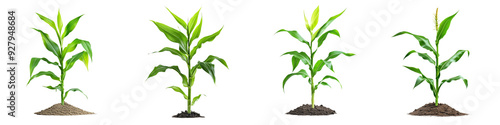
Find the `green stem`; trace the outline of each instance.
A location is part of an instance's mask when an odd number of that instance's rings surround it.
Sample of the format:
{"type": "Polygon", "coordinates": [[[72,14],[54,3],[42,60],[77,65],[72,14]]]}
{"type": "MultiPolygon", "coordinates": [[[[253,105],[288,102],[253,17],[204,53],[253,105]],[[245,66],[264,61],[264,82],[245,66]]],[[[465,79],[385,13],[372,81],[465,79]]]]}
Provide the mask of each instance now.
{"type": "Polygon", "coordinates": [[[56,31],[60,45],[60,57],[57,58],[59,58],[60,68],[61,75],[60,79],[61,89],[61,105],[64,105],[64,99],[65,101],[64,93],[65,89],[64,88],[64,81],[66,73],[64,70],[64,65],[63,60],[64,62],[64,56],[66,55],[63,55],[63,39],[60,35],[60,34],[56,29],[56,31]]]}
{"type": "Polygon", "coordinates": [[[310,52],[311,56],[310,60],[311,64],[309,65],[309,69],[311,73],[311,76],[309,82],[310,80],[311,90],[311,104],[313,109],[315,108],[314,103],[314,96],[315,92],[314,85],[314,79],[313,79],[316,73],[313,70],[314,61],[313,60],[314,55],[312,50],[312,46],[313,40],[311,37],[311,41],[309,45],[310,52]]]}
{"type": "Polygon", "coordinates": [[[191,68],[191,62],[190,45],[190,34],[188,30],[187,33],[187,52],[188,58],[187,62],[188,72],[188,94],[187,107],[188,105],[187,110],[188,114],[191,114],[191,108],[192,104],[191,99],[191,83],[192,85],[191,80],[192,82],[191,73],[192,73],[191,70],[192,66],[191,68]]]}
{"type": "Polygon", "coordinates": [[[438,97],[439,92],[438,94],[440,88],[439,85],[440,72],[439,65],[439,47],[437,43],[440,41],[436,41],[436,50],[435,59],[436,57],[435,66],[435,73],[436,77],[435,88],[434,94],[435,92],[435,106],[438,106],[438,101],[439,95],[438,97]]]}

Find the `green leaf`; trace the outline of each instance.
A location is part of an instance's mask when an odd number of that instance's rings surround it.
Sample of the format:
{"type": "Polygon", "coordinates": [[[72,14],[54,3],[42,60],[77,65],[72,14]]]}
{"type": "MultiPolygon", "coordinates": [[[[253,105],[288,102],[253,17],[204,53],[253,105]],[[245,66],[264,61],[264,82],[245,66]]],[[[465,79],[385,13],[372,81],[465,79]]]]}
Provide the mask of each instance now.
{"type": "Polygon", "coordinates": [[[78,59],[84,63],[88,71],[89,56],[87,52],[85,50],[82,55],[82,56],[78,59]]]}
{"type": "Polygon", "coordinates": [[[185,100],[186,99],[187,101],[188,98],[186,94],[184,93],[182,89],[176,86],[171,86],[167,88],[169,88],[173,89],[173,90],[182,94],[185,100]]]}
{"type": "Polygon", "coordinates": [[[161,32],[163,32],[168,39],[173,42],[176,43],[186,42],[187,44],[187,37],[181,32],[171,27],[159,22],[152,21],[157,27],[161,32]]]}
{"type": "Polygon", "coordinates": [[[412,67],[408,66],[403,66],[410,70],[419,74],[423,75],[425,77],[419,68],[412,67]]]}
{"type": "Polygon", "coordinates": [[[313,40],[312,41],[317,38],[318,34],[323,34],[323,33],[330,24],[337,18],[345,12],[345,10],[342,11],[342,12],[334,16],[330,17],[328,21],[323,24],[320,28],[321,29],[319,29],[314,33],[312,37],[313,37],[313,40]]]}
{"type": "Polygon", "coordinates": [[[300,59],[294,56],[292,56],[292,64],[293,68],[292,71],[294,71],[298,65],[300,61],[300,59]]]}
{"type": "Polygon", "coordinates": [[[442,80],[440,86],[439,84],[439,89],[445,82],[449,83],[453,81],[456,81],[462,79],[467,89],[468,85],[468,80],[459,75],[448,79],[446,79],[442,80]]]}
{"type": "Polygon", "coordinates": [[[186,75],[182,74],[179,68],[177,67],[179,66],[167,66],[159,65],[155,67],[150,74],[149,73],[148,80],[151,76],[152,77],[156,75],[160,72],[164,72],[168,69],[172,69],[176,71],[182,78],[183,84],[185,87],[189,86],[188,84],[186,75]]]}
{"type": "Polygon", "coordinates": [[[60,33],[63,25],[63,24],[60,13],[60,10],[58,10],[57,21],[58,26],[58,30],[60,33]]]}
{"type": "Polygon", "coordinates": [[[332,30],[330,30],[321,35],[318,39],[318,48],[322,45],[324,41],[327,37],[328,34],[332,34],[337,36],[340,37],[340,35],[338,31],[339,30],[334,29],[332,30]]]}
{"type": "Polygon", "coordinates": [[[196,54],[197,50],[198,49],[202,47],[202,43],[203,45],[204,43],[213,41],[220,33],[221,31],[224,27],[223,26],[220,30],[210,35],[204,37],[200,39],[195,47],[191,50],[190,54],[192,55],[191,58],[196,54]]]}
{"type": "Polygon", "coordinates": [[[152,52],[154,53],[158,53],[168,51],[172,54],[178,56],[183,60],[187,62],[188,61],[187,57],[188,58],[185,54],[182,53],[178,50],[173,48],[167,47],[165,47],[159,51],[152,52]]]}
{"type": "Polygon", "coordinates": [[[303,12],[304,16],[305,24],[308,31],[311,32],[312,30],[310,27],[308,20],[306,17],[305,12],[303,12]]]}
{"type": "Polygon", "coordinates": [[[216,80],[214,69],[214,65],[210,62],[198,62],[199,66],[208,74],[211,76],[214,82],[214,85],[216,80]]]}
{"type": "Polygon", "coordinates": [[[65,92],[65,96],[64,96],[63,100],[67,98],[65,97],[67,97],[69,92],[71,91],[72,92],[77,92],[75,91],[81,92],[88,100],[88,97],[84,92],[77,88],[73,88],[69,89],[69,90],[65,92]]]}
{"type": "MultiPolygon", "coordinates": [[[[341,88],[343,88],[341,83],[340,82],[336,77],[330,75],[326,75],[326,77],[325,75],[321,81],[322,82],[327,79],[331,79],[337,81],[339,84],[341,88]]],[[[328,84],[328,86],[329,86],[329,85],[328,84]]]]}
{"type": "Polygon", "coordinates": [[[310,29],[314,29],[318,22],[319,14],[319,6],[317,6],[317,7],[312,14],[311,19],[311,24],[310,29]]]}
{"type": "Polygon", "coordinates": [[[327,60],[333,59],[337,57],[341,54],[342,54],[349,57],[352,56],[356,55],[352,53],[347,53],[340,51],[331,51],[328,56],[328,57],[323,60],[325,61],[329,61],[327,60]]]}
{"type": "Polygon", "coordinates": [[[49,35],[38,29],[32,28],[37,31],[41,34],[44,45],[48,51],[52,52],[55,56],[59,58],[61,57],[61,53],[59,49],[59,46],[54,42],[50,39],[49,35]]]}
{"type": "Polygon", "coordinates": [[[40,76],[44,76],[43,75],[51,77],[53,80],[59,81],[61,79],[52,72],[50,71],[40,71],[40,72],[30,77],[30,79],[27,84],[28,85],[31,81],[31,80],[40,76]]]}
{"type": "Polygon", "coordinates": [[[418,40],[421,47],[430,51],[434,53],[436,53],[435,49],[433,48],[428,39],[423,36],[417,35],[411,33],[406,31],[401,31],[403,32],[400,32],[394,35],[393,37],[400,36],[398,35],[408,34],[413,36],[418,40]]]}
{"type": "Polygon", "coordinates": [[[188,30],[189,34],[190,33],[192,32],[194,28],[197,23],[199,13],[201,9],[201,7],[191,18],[189,21],[188,26],[187,24],[188,30]]]}
{"type": "Polygon", "coordinates": [[[209,63],[213,62],[213,60],[217,59],[217,60],[227,68],[228,68],[227,64],[225,60],[216,56],[211,55],[210,54],[204,62],[211,62],[209,63]]]}
{"type": "Polygon", "coordinates": [[[66,61],[66,67],[64,69],[65,71],[69,71],[73,66],[75,62],[79,60],[81,57],[82,59],[82,57],[85,52],[86,51],[83,51],[79,53],[72,56],[71,58],[66,61]]]}
{"type": "Polygon", "coordinates": [[[57,31],[56,25],[55,25],[54,21],[53,21],[50,19],[38,13],[36,13],[39,17],[39,18],[48,24],[56,31],[57,31]]]}
{"type": "Polygon", "coordinates": [[[309,76],[305,70],[303,69],[299,70],[301,71],[295,73],[291,73],[286,76],[283,81],[283,85],[282,86],[284,92],[284,87],[289,78],[296,75],[300,75],[304,78],[308,77],[309,76]]]}
{"type": "Polygon", "coordinates": [[[438,45],[439,43],[439,41],[446,35],[447,31],[448,30],[452,20],[458,12],[458,10],[456,13],[450,16],[445,19],[440,23],[439,28],[437,32],[436,41],[438,45]]]}
{"type": "Polygon", "coordinates": [[[451,63],[459,61],[462,56],[463,56],[466,51],[469,57],[470,53],[468,50],[458,50],[454,55],[447,60],[443,62],[439,65],[441,71],[447,69],[451,63]]]}
{"type": "Polygon", "coordinates": [[[414,87],[414,88],[421,84],[424,80],[425,82],[425,78],[423,76],[419,76],[416,81],[414,87]]]}
{"type": "Polygon", "coordinates": [[[309,42],[307,41],[302,37],[301,36],[297,31],[293,30],[288,30],[282,29],[278,31],[274,34],[281,32],[288,32],[291,36],[295,38],[301,42],[307,44],[309,47],[309,42]]]}
{"type": "Polygon", "coordinates": [[[435,63],[434,59],[427,54],[428,53],[422,53],[414,51],[416,50],[412,50],[406,54],[404,58],[404,59],[410,55],[414,53],[417,53],[421,58],[430,62],[431,64],[435,64],[435,63]]]}
{"type": "Polygon", "coordinates": [[[51,90],[55,90],[57,93],[57,90],[62,91],[64,91],[62,85],[63,84],[57,84],[59,85],[52,87],[54,86],[45,86],[43,87],[47,88],[51,90]]]}
{"type": "Polygon", "coordinates": [[[50,61],[46,58],[41,58],[33,57],[32,59],[31,57],[30,66],[30,76],[32,76],[32,71],[33,73],[35,66],[36,68],[40,60],[42,60],[48,63],[49,64],[56,65],[54,66],[58,66],[60,65],[56,62],[52,62],[50,61]]]}
{"type": "Polygon", "coordinates": [[[321,60],[321,59],[317,61],[314,66],[313,69],[314,72],[319,72],[325,64],[324,60],[321,60]]]}
{"type": "Polygon", "coordinates": [[[192,41],[193,41],[198,38],[199,38],[201,30],[203,19],[204,18],[200,17],[200,22],[194,31],[190,39],[190,41],[189,45],[191,45],[192,41]]]}
{"type": "Polygon", "coordinates": [[[62,35],[63,39],[64,38],[70,34],[68,33],[71,33],[75,28],[79,20],[83,15],[83,14],[77,17],[72,20],[66,25],[64,33],[62,35]]]}
{"type": "Polygon", "coordinates": [[[333,72],[334,72],[333,67],[331,61],[324,61],[327,68],[328,68],[333,72]]]}
{"type": "Polygon", "coordinates": [[[89,41],[78,39],[76,39],[74,40],[63,49],[63,56],[64,56],[68,53],[74,51],[78,45],[78,44],[82,45],[82,46],[88,54],[92,60],[92,52],[91,45],[89,41]]]}
{"type": "Polygon", "coordinates": [[[281,56],[286,55],[292,55],[292,56],[297,58],[301,60],[305,65],[307,65],[311,64],[311,62],[309,56],[304,52],[290,51],[288,52],[287,52],[281,55],[281,56]]]}
{"type": "Polygon", "coordinates": [[[198,99],[202,96],[201,95],[200,93],[199,95],[193,98],[191,106],[192,105],[194,105],[197,100],[200,100],[198,99]]]}
{"type": "Polygon", "coordinates": [[[184,29],[187,29],[187,26],[185,21],[176,15],[171,11],[167,8],[166,8],[175,19],[184,29]]]}

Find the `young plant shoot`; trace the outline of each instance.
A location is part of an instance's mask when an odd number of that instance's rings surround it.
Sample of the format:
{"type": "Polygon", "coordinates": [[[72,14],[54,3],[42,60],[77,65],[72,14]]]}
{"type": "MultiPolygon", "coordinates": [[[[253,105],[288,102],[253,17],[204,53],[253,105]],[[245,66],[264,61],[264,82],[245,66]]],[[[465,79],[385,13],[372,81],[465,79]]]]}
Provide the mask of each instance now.
{"type": "Polygon", "coordinates": [[[159,22],[152,21],[157,27],[161,32],[163,32],[169,41],[179,44],[179,49],[169,47],[165,47],[162,49],[152,53],[168,52],[181,58],[186,64],[188,69],[187,74],[182,73],[177,65],[169,66],[159,65],[155,67],[148,77],[150,78],[156,75],[160,72],[164,72],[168,69],[174,70],[179,74],[182,79],[182,85],[188,89],[186,94],[180,87],[176,86],[172,86],[168,87],[181,94],[182,94],[183,98],[187,100],[187,110],[188,114],[191,114],[191,108],[195,103],[201,96],[201,94],[193,97],[191,88],[194,84],[195,79],[195,75],[198,69],[202,69],[212,77],[214,84],[216,80],[213,61],[217,60],[223,65],[227,68],[228,67],[225,60],[214,55],[210,55],[203,61],[198,61],[196,62],[192,60],[197,52],[197,50],[201,48],[204,43],[210,42],[214,40],[219,34],[223,28],[212,34],[199,39],[197,43],[194,42],[200,35],[203,20],[201,14],[199,17],[199,13],[201,9],[196,12],[191,18],[186,21],[180,18],[172,12],[167,8],[170,13],[185,31],[186,32],[182,32],[178,30],[159,22]]]}
{"type": "Polygon", "coordinates": [[[317,82],[314,82],[314,78],[318,72],[322,70],[325,65],[330,71],[334,72],[331,60],[342,54],[346,56],[352,56],[356,54],[351,53],[347,53],[340,51],[331,51],[326,58],[315,61],[314,60],[315,55],[318,49],[323,43],[329,34],[332,34],[340,37],[339,31],[335,29],[329,30],[327,32],[327,27],[338,17],[343,14],[345,10],[338,14],[329,18],[327,22],[326,22],[318,29],[314,31],[315,28],[318,22],[319,14],[319,5],[314,11],[309,22],[304,13],[305,25],[311,37],[310,41],[303,38],[297,31],[293,30],[289,30],[281,29],[275,33],[286,32],[299,41],[307,45],[308,49],[308,52],[290,51],[283,54],[284,55],[292,55],[291,61],[293,66],[292,70],[294,72],[300,61],[308,67],[308,70],[302,69],[297,72],[291,73],[286,76],[283,81],[282,86],[284,91],[285,85],[289,78],[293,76],[299,75],[303,77],[303,78],[307,78],[310,85],[311,93],[311,104],[314,109],[314,98],[315,92],[318,88],[319,84],[320,85],[331,87],[325,80],[330,79],[335,80],[342,86],[337,78],[331,75],[327,75],[317,82]],[[317,45],[312,44],[317,38],[317,45]]]}
{"type": "Polygon", "coordinates": [[[467,50],[459,50],[452,56],[448,59],[442,62],[439,62],[439,44],[441,39],[445,36],[450,25],[452,20],[458,12],[450,16],[445,19],[438,25],[438,9],[436,9],[435,20],[435,26],[437,33],[435,42],[433,46],[426,37],[418,35],[405,31],[400,32],[394,35],[393,38],[400,35],[407,34],[411,35],[416,38],[419,43],[421,47],[431,52],[434,56],[434,58],[427,53],[418,52],[414,50],[409,51],[405,56],[404,59],[411,55],[415,53],[419,55],[423,59],[434,65],[435,73],[435,79],[434,79],[423,74],[419,68],[408,66],[403,66],[408,69],[419,74],[421,76],[418,76],[415,83],[414,88],[421,84],[421,83],[425,81],[429,84],[435,98],[435,106],[438,106],[439,93],[441,88],[443,84],[458,80],[462,80],[467,88],[468,86],[468,80],[463,77],[459,75],[448,79],[444,79],[441,81],[439,81],[442,74],[441,72],[449,67],[453,63],[459,61],[462,56],[463,56],[466,52],[468,56],[471,53],[467,50]]]}
{"type": "Polygon", "coordinates": [[[49,36],[49,35],[41,30],[34,28],[33,29],[40,33],[44,44],[45,48],[54,55],[57,59],[57,61],[52,61],[47,58],[43,57],[35,57],[31,58],[30,67],[30,78],[27,85],[35,78],[42,76],[48,76],[52,79],[57,81],[60,83],[55,86],[44,86],[51,90],[60,91],[61,105],[65,105],[64,104],[69,92],[80,92],[86,96],[80,89],[76,88],[72,88],[65,91],[64,85],[64,81],[68,71],[69,71],[78,60],[84,63],[88,70],[89,57],[92,61],[92,54],[91,45],[88,41],[76,38],[70,43],[63,47],[64,43],[64,39],[74,30],[79,20],[83,15],[78,16],[72,20],[63,27],[63,23],[60,12],[58,10],[57,18],[57,22],[54,21],[42,15],[37,13],[40,19],[47,23],[51,27],[52,27],[56,34],[58,39],[58,43],[54,42],[49,36]],[[41,71],[33,75],[34,68],[35,69],[41,60],[48,64],[53,65],[59,68],[60,74],[59,76],[51,71],[41,71]],[[66,61],[65,58],[67,55],[75,50],[78,45],[82,46],[84,50],[70,57],[66,61]]]}

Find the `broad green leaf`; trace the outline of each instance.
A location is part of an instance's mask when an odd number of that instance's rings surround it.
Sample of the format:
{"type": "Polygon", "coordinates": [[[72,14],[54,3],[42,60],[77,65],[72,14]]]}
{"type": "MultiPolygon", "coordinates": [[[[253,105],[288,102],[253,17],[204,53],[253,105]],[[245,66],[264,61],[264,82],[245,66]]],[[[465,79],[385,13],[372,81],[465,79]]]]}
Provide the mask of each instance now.
{"type": "Polygon", "coordinates": [[[456,81],[462,79],[467,89],[468,85],[468,80],[459,75],[448,79],[446,79],[442,80],[440,85],[439,88],[446,82],[449,83],[453,81],[456,81]]]}
{"type": "Polygon", "coordinates": [[[200,49],[204,43],[213,41],[220,33],[221,31],[224,27],[221,28],[221,29],[214,33],[210,35],[204,37],[200,39],[195,47],[191,50],[190,54],[192,55],[191,58],[196,54],[198,48],[199,49],[200,49]]]}
{"type": "Polygon", "coordinates": [[[445,19],[440,23],[439,28],[437,32],[436,41],[437,44],[439,44],[439,41],[446,35],[447,31],[448,30],[452,20],[458,12],[456,12],[456,13],[450,16],[445,19]]]}
{"type": "Polygon", "coordinates": [[[62,91],[60,92],[64,91],[62,85],[63,84],[59,84],[56,86],[45,86],[43,87],[47,88],[51,90],[55,90],[57,93],[57,90],[62,91]]]}
{"type": "Polygon", "coordinates": [[[408,34],[413,36],[418,40],[421,47],[430,51],[434,53],[436,53],[435,49],[433,48],[428,39],[423,36],[417,35],[411,33],[406,31],[401,31],[403,32],[400,32],[394,35],[393,37],[394,37],[404,34],[408,34]]]}
{"type": "Polygon", "coordinates": [[[199,96],[194,97],[191,105],[194,105],[197,100],[199,100],[199,99],[201,96],[201,94],[197,95],[199,96]]]}
{"type": "Polygon", "coordinates": [[[288,30],[282,29],[278,31],[274,34],[281,32],[288,32],[291,36],[295,38],[301,42],[307,44],[309,46],[310,43],[307,41],[302,37],[301,36],[297,31],[293,30],[288,30]]]}
{"type": "Polygon", "coordinates": [[[331,88],[331,86],[326,82],[320,81],[322,82],[320,82],[314,86],[314,90],[317,90],[319,85],[322,85],[327,86],[331,88]]]}
{"type": "Polygon", "coordinates": [[[317,61],[314,66],[313,69],[314,72],[319,72],[325,64],[324,60],[321,60],[321,59],[317,61]]]}
{"type": "Polygon", "coordinates": [[[326,77],[325,75],[321,81],[322,82],[327,79],[331,79],[337,81],[339,84],[341,88],[343,88],[342,85],[339,80],[335,77],[330,75],[326,75],[326,77]]]}
{"type": "Polygon", "coordinates": [[[441,71],[447,69],[451,63],[459,61],[462,56],[463,56],[466,51],[469,57],[470,53],[468,50],[459,50],[451,57],[449,57],[451,58],[443,62],[439,65],[441,71]]]}
{"type": "Polygon", "coordinates": [[[30,77],[30,79],[27,84],[28,85],[31,81],[31,80],[40,76],[44,76],[43,75],[51,77],[53,80],[59,81],[61,79],[52,72],[50,71],[40,71],[40,72],[30,77]]]}
{"type": "Polygon", "coordinates": [[[38,29],[32,28],[37,31],[41,34],[44,45],[48,51],[52,52],[55,56],[59,58],[61,57],[61,53],[59,49],[59,46],[54,42],[50,39],[49,35],[38,29]]]}
{"type": "Polygon", "coordinates": [[[68,53],[74,51],[78,45],[78,44],[82,45],[82,46],[88,54],[89,55],[91,60],[92,60],[92,52],[91,45],[89,41],[78,39],[76,39],[74,40],[63,49],[63,56],[64,56],[68,53]]]}
{"type": "Polygon", "coordinates": [[[422,75],[422,76],[425,80],[428,84],[429,82],[430,88],[433,92],[433,93],[436,98],[437,94],[435,92],[435,90],[438,88],[435,88],[434,80],[432,78],[428,78],[422,75]]]}
{"type": "Polygon", "coordinates": [[[432,64],[434,65],[435,63],[434,59],[427,54],[428,53],[422,53],[414,51],[416,50],[412,50],[406,54],[404,58],[404,59],[410,55],[414,53],[416,53],[423,59],[428,61],[432,64]]]}
{"type": "Polygon", "coordinates": [[[187,25],[185,21],[176,15],[171,11],[167,8],[166,8],[175,19],[184,29],[187,29],[187,25]]]}
{"type": "Polygon", "coordinates": [[[60,10],[58,10],[57,20],[58,28],[59,33],[60,33],[63,26],[63,23],[61,17],[60,10]]]}
{"type": "Polygon", "coordinates": [[[50,25],[48,26],[51,26],[56,32],[57,30],[56,26],[54,22],[54,21],[38,13],[36,13],[39,17],[39,18],[48,24],[50,25]]]}
{"type": "Polygon", "coordinates": [[[160,31],[164,33],[167,38],[171,41],[176,43],[187,42],[187,37],[181,32],[171,27],[159,22],[152,21],[157,27],[160,31]]]}
{"type": "Polygon", "coordinates": [[[78,59],[84,63],[88,71],[89,56],[87,52],[85,50],[82,55],[82,56],[78,59]]]}
{"type": "Polygon", "coordinates": [[[296,70],[295,69],[298,65],[300,61],[300,59],[294,56],[292,56],[292,64],[293,68],[292,71],[296,70]]]}
{"type": "Polygon", "coordinates": [[[311,24],[310,29],[314,29],[318,22],[319,14],[319,5],[314,11],[312,14],[311,19],[311,24]]]}
{"type": "Polygon", "coordinates": [[[409,56],[410,55],[414,53],[416,53],[416,51],[414,50],[412,50],[408,52],[403,59],[403,60],[409,56]]]}
{"type": "Polygon", "coordinates": [[[312,30],[310,27],[308,20],[306,17],[305,12],[304,13],[304,17],[306,28],[307,28],[310,33],[312,30]]]}
{"type": "Polygon", "coordinates": [[[338,31],[339,30],[334,29],[332,30],[330,30],[321,35],[318,39],[318,48],[322,45],[324,41],[327,37],[328,34],[332,34],[337,36],[340,37],[340,35],[338,31]]]}
{"type": "Polygon", "coordinates": [[[356,55],[352,53],[347,53],[340,51],[331,51],[328,55],[328,57],[323,60],[325,61],[329,61],[327,60],[333,59],[337,57],[341,54],[342,54],[349,57],[352,56],[356,55]]]}
{"type": "Polygon", "coordinates": [[[191,45],[191,44],[195,39],[199,38],[201,31],[202,24],[203,20],[203,17],[200,17],[200,22],[194,31],[190,39],[190,41],[189,45],[191,45]]]}
{"type": "Polygon", "coordinates": [[[408,66],[403,66],[410,70],[419,74],[423,75],[425,77],[419,68],[412,67],[408,66]]]}
{"type": "Polygon", "coordinates": [[[183,60],[187,62],[188,61],[187,57],[188,58],[185,54],[182,53],[178,50],[173,48],[167,47],[165,47],[159,51],[152,52],[154,53],[158,53],[168,51],[172,54],[178,56],[183,60]]]}
{"type": "Polygon", "coordinates": [[[149,73],[148,80],[151,76],[152,77],[156,75],[160,72],[164,72],[168,69],[172,69],[176,71],[181,77],[183,82],[183,84],[186,88],[188,85],[187,79],[186,75],[182,74],[179,68],[177,67],[179,66],[167,66],[159,65],[155,67],[150,74],[149,73]]]}
{"type": "Polygon", "coordinates": [[[210,54],[204,62],[211,62],[209,63],[213,62],[213,60],[217,59],[217,60],[227,68],[228,68],[227,64],[225,60],[216,56],[211,55],[210,54]]]}
{"type": "Polygon", "coordinates": [[[292,56],[297,58],[301,60],[304,64],[308,65],[312,63],[311,62],[309,56],[304,52],[290,51],[291,52],[287,52],[283,54],[282,53],[282,57],[284,55],[292,55],[292,56]]]}
{"type": "Polygon", "coordinates": [[[185,100],[186,99],[187,101],[188,98],[186,94],[184,93],[182,89],[176,86],[171,86],[167,88],[169,88],[173,89],[173,90],[182,94],[185,100]]]}
{"type": "Polygon", "coordinates": [[[215,85],[216,80],[214,68],[214,65],[210,62],[198,62],[199,66],[208,74],[211,76],[214,82],[215,85]]]}
{"type": "Polygon", "coordinates": [[[192,32],[194,28],[197,23],[199,13],[201,9],[201,7],[191,18],[189,21],[188,26],[187,24],[188,30],[189,34],[190,33],[192,32]]]}
{"type": "Polygon", "coordinates": [[[64,69],[65,71],[69,71],[73,66],[75,62],[79,60],[83,55],[85,52],[86,51],[83,51],[74,55],[66,61],[66,65],[64,69]]]}
{"type": "Polygon", "coordinates": [[[31,57],[30,66],[30,75],[31,77],[34,70],[35,66],[36,68],[40,60],[42,60],[48,63],[49,64],[56,65],[54,66],[58,66],[60,65],[56,62],[52,62],[50,61],[46,58],[41,58],[33,57],[32,59],[31,57]]]}
{"type": "Polygon", "coordinates": [[[83,15],[83,14],[77,17],[72,20],[66,25],[64,33],[62,35],[63,39],[64,38],[70,34],[68,33],[71,33],[73,31],[77,24],[79,20],[83,15]]]}
{"type": "Polygon", "coordinates": [[[304,78],[308,77],[309,76],[305,70],[303,69],[301,69],[301,70],[295,73],[291,73],[286,76],[283,81],[283,85],[282,86],[284,92],[284,87],[289,78],[296,75],[300,75],[304,78]]]}
{"type": "Polygon", "coordinates": [[[323,34],[323,33],[330,24],[337,18],[345,12],[345,10],[342,11],[342,12],[334,16],[330,17],[328,21],[323,24],[320,28],[321,29],[319,29],[314,33],[312,37],[313,38],[312,42],[313,41],[318,37],[318,34],[323,34]]]}
{"type": "Polygon", "coordinates": [[[416,81],[414,87],[414,88],[421,84],[424,80],[425,82],[425,78],[423,76],[419,76],[416,81]]]}
{"type": "Polygon", "coordinates": [[[327,68],[329,68],[332,72],[336,72],[333,70],[333,67],[331,61],[324,61],[327,68]]]}
{"type": "Polygon", "coordinates": [[[71,91],[72,92],[77,92],[77,91],[81,93],[88,99],[88,97],[84,92],[77,88],[73,88],[69,89],[69,90],[65,92],[64,99],[63,100],[67,97],[69,92],[71,91]]]}

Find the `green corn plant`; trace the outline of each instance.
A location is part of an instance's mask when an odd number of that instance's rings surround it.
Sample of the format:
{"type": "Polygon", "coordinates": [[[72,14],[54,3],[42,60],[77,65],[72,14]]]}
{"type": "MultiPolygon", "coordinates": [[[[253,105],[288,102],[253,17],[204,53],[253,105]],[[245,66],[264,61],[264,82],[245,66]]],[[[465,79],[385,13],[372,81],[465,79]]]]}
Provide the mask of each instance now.
{"type": "Polygon", "coordinates": [[[183,98],[187,100],[187,111],[190,115],[191,111],[191,106],[201,97],[201,93],[193,98],[192,99],[191,91],[191,87],[193,86],[195,79],[195,75],[198,69],[202,69],[212,77],[214,84],[216,80],[213,61],[217,60],[228,69],[228,67],[225,60],[214,55],[210,55],[203,61],[199,61],[194,63],[195,65],[192,64],[193,60],[192,59],[204,43],[210,42],[214,40],[219,34],[223,28],[212,34],[199,39],[197,43],[193,44],[194,47],[191,46],[194,42],[200,35],[203,20],[200,14],[200,19],[198,24],[199,13],[201,9],[198,10],[187,22],[180,18],[167,8],[170,13],[181,26],[185,30],[185,34],[178,30],[159,22],[151,21],[156,25],[159,30],[165,34],[169,41],[179,44],[179,49],[169,47],[165,47],[158,51],[152,53],[168,52],[181,58],[187,65],[188,72],[187,75],[183,74],[177,65],[169,66],[160,65],[156,66],[150,74],[149,73],[148,79],[156,75],[160,72],[164,72],[168,69],[175,70],[181,77],[183,86],[187,88],[187,95],[179,86],[173,86],[167,87],[172,89],[176,92],[182,93],[183,98]]]}
{"type": "Polygon", "coordinates": [[[293,30],[289,30],[281,29],[275,33],[286,32],[299,41],[307,45],[309,50],[309,53],[304,52],[292,51],[287,52],[281,55],[293,55],[291,60],[293,68],[292,70],[294,72],[300,61],[307,66],[308,66],[309,72],[303,69],[297,72],[291,73],[284,78],[282,86],[284,91],[285,85],[289,78],[293,76],[299,75],[303,77],[303,78],[307,78],[311,88],[311,104],[314,109],[314,98],[315,92],[318,88],[319,84],[320,85],[331,87],[325,80],[330,79],[335,80],[342,86],[337,78],[331,75],[327,75],[322,78],[319,82],[315,83],[314,80],[315,75],[325,66],[333,72],[334,72],[331,60],[337,57],[342,54],[346,56],[352,56],[356,54],[351,53],[347,53],[340,51],[331,51],[326,58],[317,60],[315,63],[314,57],[318,49],[323,43],[327,37],[329,33],[340,37],[339,31],[335,29],[326,31],[327,28],[334,20],[345,12],[345,10],[338,14],[329,18],[320,28],[313,32],[318,22],[319,14],[319,5],[312,14],[310,24],[307,19],[304,12],[305,25],[311,37],[310,42],[304,39],[297,31],[293,30]],[[317,39],[317,47],[313,47],[313,42],[317,39]]]}
{"type": "Polygon", "coordinates": [[[467,50],[459,50],[452,56],[447,60],[440,63],[439,60],[439,44],[441,39],[445,36],[450,25],[452,20],[458,12],[450,16],[445,19],[438,25],[438,9],[436,9],[435,19],[434,20],[437,33],[434,48],[427,38],[423,36],[418,35],[405,31],[399,32],[392,37],[395,37],[400,35],[407,34],[411,35],[416,38],[419,43],[421,47],[431,52],[434,56],[434,59],[427,53],[422,53],[415,50],[411,50],[405,55],[404,59],[411,55],[415,53],[419,55],[423,59],[434,65],[435,71],[435,81],[431,78],[426,76],[421,72],[419,68],[408,66],[403,66],[408,69],[419,74],[415,83],[414,88],[421,84],[421,83],[425,81],[429,84],[435,98],[435,106],[438,106],[438,102],[439,94],[441,88],[443,84],[458,80],[463,80],[464,83],[467,89],[468,85],[468,80],[460,75],[447,79],[445,79],[440,82],[441,71],[446,69],[453,63],[459,61],[462,56],[466,53],[470,56],[470,52],[467,50]]]}
{"type": "Polygon", "coordinates": [[[89,57],[92,61],[92,54],[91,45],[89,41],[84,40],[76,38],[72,42],[68,44],[63,48],[64,39],[74,30],[79,20],[83,15],[78,16],[72,20],[64,27],[62,21],[60,12],[58,11],[57,19],[57,23],[50,19],[42,15],[37,13],[40,19],[47,23],[51,27],[54,29],[58,39],[58,44],[51,39],[48,34],[39,29],[33,28],[35,30],[40,33],[43,41],[43,43],[46,49],[57,57],[57,61],[51,61],[47,58],[43,57],[42,58],[36,57],[31,58],[30,65],[30,78],[27,85],[35,78],[42,76],[49,76],[54,80],[59,81],[59,84],[55,86],[43,86],[51,90],[60,91],[61,104],[64,105],[64,101],[67,97],[69,92],[80,92],[88,98],[83,92],[83,91],[77,88],[72,88],[65,91],[64,85],[64,81],[68,71],[72,68],[75,63],[79,60],[84,63],[88,71],[89,57]],[[35,69],[41,60],[51,65],[57,66],[60,70],[60,74],[58,77],[53,71],[41,71],[33,75],[34,68],[35,69]],[[65,60],[66,55],[74,51],[78,45],[82,46],[84,50],[70,57],[69,59],[65,60]]]}

